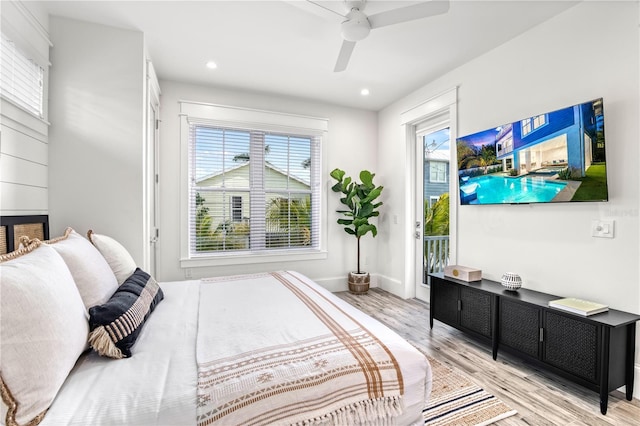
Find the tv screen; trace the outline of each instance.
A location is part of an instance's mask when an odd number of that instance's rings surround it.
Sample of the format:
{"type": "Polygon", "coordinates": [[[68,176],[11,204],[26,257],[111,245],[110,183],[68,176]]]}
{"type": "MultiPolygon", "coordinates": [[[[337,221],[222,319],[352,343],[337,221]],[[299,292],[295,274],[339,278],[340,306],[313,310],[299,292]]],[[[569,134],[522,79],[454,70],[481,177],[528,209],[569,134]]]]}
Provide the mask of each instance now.
{"type": "Polygon", "coordinates": [[[554,111],[540,114],[462,137],[457,138],[457,153],[460,205],[488,204],[518,204],[587,201],[608,201],[606,166],[603,98],[594,100],[554,111]]]}

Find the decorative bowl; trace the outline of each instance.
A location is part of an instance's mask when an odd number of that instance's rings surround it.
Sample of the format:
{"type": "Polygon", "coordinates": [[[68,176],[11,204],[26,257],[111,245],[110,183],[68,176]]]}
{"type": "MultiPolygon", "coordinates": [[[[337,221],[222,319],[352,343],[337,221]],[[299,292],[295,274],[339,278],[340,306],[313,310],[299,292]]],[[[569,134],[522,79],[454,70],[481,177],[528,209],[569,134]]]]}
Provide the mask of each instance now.
{"type": "Polygon", "coordinates": [[[517,274],[511,272],[507,272],[503,274],[501,279],[501,283],[506,289],[511,291],[515,291],[522,287],[522,281],[521,277],[517,274]]]}

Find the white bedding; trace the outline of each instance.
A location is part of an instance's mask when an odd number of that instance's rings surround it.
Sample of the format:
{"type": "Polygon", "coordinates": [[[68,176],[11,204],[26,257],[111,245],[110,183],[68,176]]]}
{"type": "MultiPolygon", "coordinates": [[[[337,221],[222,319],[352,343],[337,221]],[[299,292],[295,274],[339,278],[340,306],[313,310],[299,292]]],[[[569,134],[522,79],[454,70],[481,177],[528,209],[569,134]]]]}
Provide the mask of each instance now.
{"type": "MultiPolygon", "coordinates": [[[[145,325],[132,352],[132,357],[118,360],[103,358],[92,352],[82,356],[60,391],[41,424],[45,426],[78,425],[196,425],[196,391],[197,383],[196,340],[198,325],[199,288],[200,280],[160,283],[165,296],[145,325]]],[[[334,303],[377,335],[394,353],[400,364],[405,389],[404,396],[404,412],[397,420],[398,425],[422,424],[421,411],[431,388],[431,370],[426,358],[402,338],[388,328],[325,290],[320,289],[332,298],[334,303]]],[[[220,299],[221,308],[233,309],[220,299]]],[[[240,306],[236,309],[250,309],[245,306],[240,306]]]]}
{"type": "Polygon", "coordinates": [[[134,426],[161,425],[187,425],[186,419],[195,419],[196,411],[195,402],[196,398],[197,370],[195,362],[195,344],[197,328],[199,281],[188,281],[160,283],[165,296],[144,326],[132,352],[132,357],[118,360],[102,357],[93,352],[84,355],[80,358],[58,394],[41,425],[46,426],[79,425],[85,426],[130,425],[134,426]]]}

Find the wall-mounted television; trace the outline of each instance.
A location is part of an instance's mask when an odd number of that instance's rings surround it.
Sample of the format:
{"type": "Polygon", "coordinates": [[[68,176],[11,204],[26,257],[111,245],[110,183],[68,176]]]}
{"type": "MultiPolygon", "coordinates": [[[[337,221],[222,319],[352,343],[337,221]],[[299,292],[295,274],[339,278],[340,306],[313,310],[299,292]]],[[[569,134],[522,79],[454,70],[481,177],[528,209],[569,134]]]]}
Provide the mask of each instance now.
{"type": "Polygon", "coordinates": [[[608,200],[605,145],[603,98],[593,100],[550,112],[540,114],[462,137],[457,139],[457,155],[460,205],[491,204],[519,204],[608,200]]]}

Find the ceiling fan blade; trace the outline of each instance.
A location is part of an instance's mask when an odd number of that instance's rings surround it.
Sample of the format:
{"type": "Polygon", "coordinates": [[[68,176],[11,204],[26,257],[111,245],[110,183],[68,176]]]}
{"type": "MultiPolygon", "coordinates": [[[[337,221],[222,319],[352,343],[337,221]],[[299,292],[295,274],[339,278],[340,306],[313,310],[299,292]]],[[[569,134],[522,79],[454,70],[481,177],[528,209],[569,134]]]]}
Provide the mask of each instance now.
{"type": "Polygon", "coordinates": [[[311,0],[307,0],[307,3],[323,9],[326,11],[339,16],[343,18],[347,17],[346,16],[328,7],[323,5],[316,1],[311,0]]]}
{"type": "Polygon", "coordinates": [[[369,22],[372,29],[423,18],[446,13],[449,9],[449,1],[434,0],[383,12],[373,15],[368,17],[369,22]]]}
{"type": "Polygon", "coordinates": [[[340,72],[345,70],[347,66],[356,43],[351,41],[344,40],[333,72],[340,72]]]}

